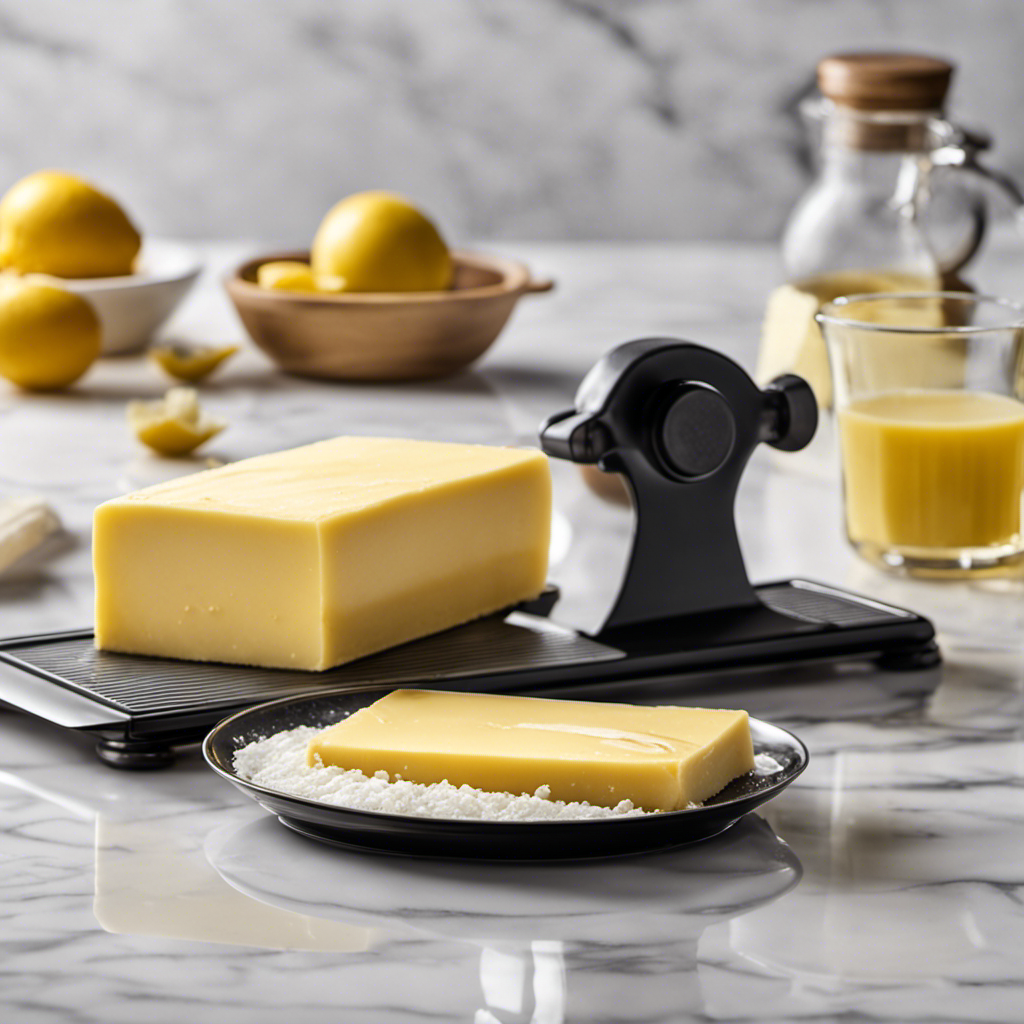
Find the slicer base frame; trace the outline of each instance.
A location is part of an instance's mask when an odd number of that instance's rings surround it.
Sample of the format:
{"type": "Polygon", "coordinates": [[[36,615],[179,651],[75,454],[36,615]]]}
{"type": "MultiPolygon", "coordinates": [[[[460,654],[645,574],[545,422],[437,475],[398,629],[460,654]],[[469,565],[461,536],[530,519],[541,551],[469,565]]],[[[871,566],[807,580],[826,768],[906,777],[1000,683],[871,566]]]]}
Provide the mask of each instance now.
{"type": "Polygon", "coordinates": [[[134,770],[166,767],[174,761],[174,747],[199,742],[214,724],[241,708],[277,698],[330,689],[386,690],[401,686],[505,692],[585,686],[610,682],[666,680],[677,692],[680,680],[714,672],[828,660],[871,660],[892,671],[930,668],[940,660],[931,624],[921,616],[824,585],[797,580],[756,586],[757,605],[700,614],[589,636],[544,619],[554,599],[473,623],[320,674],[197,663],[96,652],[90,629],[0,641],[0,700],[56,724],[96,735],[98,756],[111,767],[134,770]]]}

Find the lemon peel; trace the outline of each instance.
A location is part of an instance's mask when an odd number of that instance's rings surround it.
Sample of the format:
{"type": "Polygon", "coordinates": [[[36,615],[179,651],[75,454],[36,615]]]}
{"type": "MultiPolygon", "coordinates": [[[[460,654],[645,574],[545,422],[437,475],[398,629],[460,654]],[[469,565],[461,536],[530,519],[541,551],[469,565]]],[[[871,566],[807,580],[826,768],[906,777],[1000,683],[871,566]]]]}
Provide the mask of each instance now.
{"type": "Polygon", "coordinates": [[[238,345],[210,346],[185,344],[172,342],[153,345],[148,352],[149,357],[169,375],[179,380],[195,383],[204,379],[226,360],[238,351],[238,345]]]}
{"type": "Polygon", "coordinates": [[[347,282],[345,278],[327,274],[315,274],[314,278],[318,292],[322,293],[331,294],[341,293],[348,290],[347,282]]]}
{"type": "Polygon", "coordinates": [[[403,292],[444,290],[451,286],[453,269],[450,253],[435,225],[417,208],[403,197],[385,192],[376,191],[353,194],[335,205],[324,218],[313,241],[310,262],[314,278],[342,278],[345,292],[403,292]]]}
{"type": "Polygon", "coordinates": [[[25,390],[46,391],[67,387],[83,375],[100,354],[102,335],[100,321],[91,304],[83,297],[35,278],[3,274],[0,281],[0,375],[25,390]]]}
{"type": "Polygon", "coordinates": [[[315,292],[319,290],[310,265],[299,261],[271,261],[260,266],[257,271],[257,284],[265,289],[305,292],[315,292]]]}
{"type": "Polygon", "coordinates": [[[196,389],[186,387],[174,387],[167,392],[164,398],[151,401],[135,400],[128,403],[127,416],[130,427],[139,440],[160,455],[173,457],[187,455],[225,428],[226,423],[209,417],[201,410],[196,389]]]}

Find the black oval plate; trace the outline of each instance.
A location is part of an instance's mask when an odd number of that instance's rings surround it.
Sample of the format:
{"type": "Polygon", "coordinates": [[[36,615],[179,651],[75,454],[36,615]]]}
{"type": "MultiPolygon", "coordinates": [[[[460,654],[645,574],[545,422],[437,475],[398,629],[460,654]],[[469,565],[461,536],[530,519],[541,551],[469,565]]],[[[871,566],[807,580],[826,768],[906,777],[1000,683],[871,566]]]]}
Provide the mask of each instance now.
{"type": "Polygon", "coordinates": [[[703,840],[719,833],[781,791],[803,771],[808,762],[808,751],[800,740],[782,728],[751,718],[750,725],[755,754],[768,754],[783,767],[772,774],[747,773],[698,808],[631,817],[561,821],[507,822],[429,818],[350,809],[291,795],[248,782],[234,771],[234,752],[256,739],[299,726],[328,726],[382,697],[381,690],[362,692],[334,692],[281,699],[248,708],[222,721],[207,735],[202,748],[208,765],[294,830],[321,842],[359,849],[414,856],[502,860],[573,859],[615,856],[662,849],[703,840]]]}

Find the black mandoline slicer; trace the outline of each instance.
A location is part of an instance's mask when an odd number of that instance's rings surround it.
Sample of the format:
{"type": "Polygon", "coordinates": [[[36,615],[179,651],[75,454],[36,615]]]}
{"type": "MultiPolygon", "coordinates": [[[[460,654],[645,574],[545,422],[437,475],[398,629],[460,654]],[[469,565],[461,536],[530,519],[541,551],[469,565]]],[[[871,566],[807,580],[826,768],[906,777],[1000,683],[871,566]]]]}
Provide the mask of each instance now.
{"type": "Polygon", "coordinates": [[[923,668],[940,660],[931,623],[918,615],[802,579],[754,586],[748,581],[735,530],[733,501],[746,462],[759,441],[794,451],[810,442],[818,419],[810,386],[796,376],[783,376],[761,391],[735,362],[705,347],[666,339],[647,339],[622,345],[605,356],[583,380],[574,409],[550,418],[541,430],[541,445],[549,455],[623,474],[636,510],[633,549],[620,593],[602,628],[591,637],[546,620],[558,594],[552,589],[536,602],[319,674],[148,658],[95,651],[90,630],[0,640],[0,700],[58,724],[96,734],[101,759],[123,768],[160,767],[173,761],[173,746],[199,740],[212,725],[235,710],[271,699],[324,689],[360,690],[408,685],[497,691],[640,678],[671,678],[714,669],[820,659],[873,659],[891,668],[923,668]]]}

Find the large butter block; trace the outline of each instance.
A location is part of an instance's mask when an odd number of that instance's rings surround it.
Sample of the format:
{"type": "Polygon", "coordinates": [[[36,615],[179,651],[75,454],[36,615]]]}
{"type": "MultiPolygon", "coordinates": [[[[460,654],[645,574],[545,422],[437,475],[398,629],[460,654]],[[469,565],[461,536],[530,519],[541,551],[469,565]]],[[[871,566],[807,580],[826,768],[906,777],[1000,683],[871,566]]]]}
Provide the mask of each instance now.
{"type": "Polygon", "coordinates": [[[662,706],[642,706],[495,695],[411,690],[397,690],[314,737],[308,746],[308,762],[359,770],[370,776],[380,770],[405,780],[426,784],[444,781],[496,792],[533,793],[541,786],[550,786],[551,798],[612,807],[625,798],[648,810],[672,810],[703,801],[755,766],[747,712],[662,706]]]}
{"type": "Polygon", "coordinates": [[[551,512],[551,482],[546,456],[533,450],[386,439],[345,437],[251,459],[147,488],[100,505],[94,516],[94,561],[96,580],[96,642],[101,649],[188,659],[320,670],[447,628],[539,594],[545,583],[551,512]]]}

